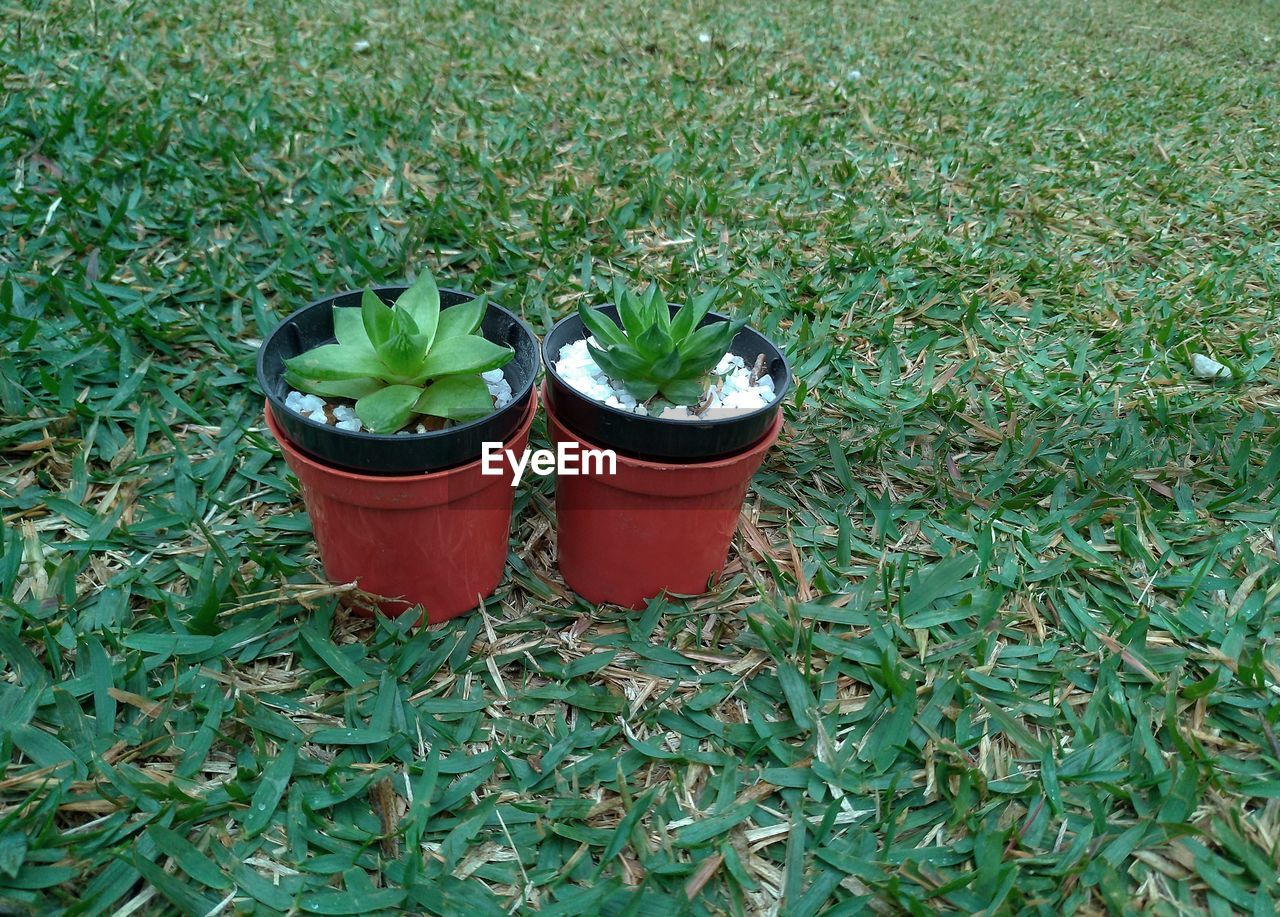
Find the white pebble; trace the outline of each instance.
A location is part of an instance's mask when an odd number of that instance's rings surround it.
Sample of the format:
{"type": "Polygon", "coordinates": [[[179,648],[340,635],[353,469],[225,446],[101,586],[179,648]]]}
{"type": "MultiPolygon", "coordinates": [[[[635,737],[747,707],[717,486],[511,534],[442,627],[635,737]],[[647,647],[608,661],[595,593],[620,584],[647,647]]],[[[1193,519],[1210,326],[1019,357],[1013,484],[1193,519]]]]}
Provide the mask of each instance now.
{"type": "Polygon", "coordinates": [[[286,407],[301,415],[325,423],[324,412],[326,401],[314,395],[305,394],[292,390],[287,395],[285,401],[286,407]]]}
{"type": "Polygon", "coordinates": [[[513,399],[513,392],[501,369],[486,371],[482,376],[491,395],[495,402],[495,409],[500,409],[510,404],[513,399]]]}
{"type": "Polygon", "coordinates": [[[1219,362],[1201,354],[1193,354],[1191,363],[1194,376],[1204,379],[1229,378],[1233,375],[1230,368],[1219,362]]]}
{"type": "Polygon", "coordinates": [[[317,396],[290,390],[287,394],[285,400],[286,407],[304,417],[320,423],[328,423],[324,410],[327,405],[332,410],[335,421],[333,425],[340,429],[352,431],[361,431],[365,429],[352,407],[338,402],[330,403],[317,396]]]}

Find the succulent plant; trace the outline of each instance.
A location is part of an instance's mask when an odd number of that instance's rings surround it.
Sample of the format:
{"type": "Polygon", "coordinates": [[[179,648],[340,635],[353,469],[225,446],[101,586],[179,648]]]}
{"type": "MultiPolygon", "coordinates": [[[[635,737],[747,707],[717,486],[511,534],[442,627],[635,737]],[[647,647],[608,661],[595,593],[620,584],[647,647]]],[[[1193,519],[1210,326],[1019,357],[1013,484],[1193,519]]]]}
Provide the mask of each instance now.
{"type": "Polygon", "coordinates": [[[714,292],[702,295],[673,313],[655,285],[641,296],[623,288],[615,299],[621,327],[603,313],[584,304],[579,305],[579,316],[597,343],[587,345],[596,362],[612,380],[623,385],[638,402],[645,402],[658,395],[677,405],[696,405],[708,389],[708,376],[728,350],[735,336],[745,324],[744,320],[721,321],[699,327],[712,305],[714,292]]]}
{"type": "Polygon", "coordinates": [[[337,343],[323,344],[286,361],[285,381],[297,390],[319,396],[355,399],[355,412],[367,429],[376,433],[395,433],[417,414],[456,420],[470,420],[491,412],[495,403],[480,373],[503,366],[515,355],[511,348],[495,344],[476,333],[488,307],[485,295],[441,311],[437,284],[426,271],[389,307],[371,290],[364,290],[361,307],[335,307],[332,314],[337,343]]]}

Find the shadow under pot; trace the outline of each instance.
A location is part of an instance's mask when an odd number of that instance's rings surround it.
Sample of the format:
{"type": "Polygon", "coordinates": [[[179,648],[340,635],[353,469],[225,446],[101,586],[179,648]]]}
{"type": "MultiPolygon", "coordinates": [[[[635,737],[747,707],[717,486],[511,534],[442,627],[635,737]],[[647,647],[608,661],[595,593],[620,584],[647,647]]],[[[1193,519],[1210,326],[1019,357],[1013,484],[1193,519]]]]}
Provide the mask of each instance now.
{"type": "MultiPolygon", "coordinates": [[[[783,352],[756,331],[743,327],[729,349],[751,367],[763,354],[765,369],[773,380],[774,398],[762,407],[708,420],[681,420],[647,416],[606,405],[573,388],[554,368],[562,348],[588,334],[575,314],[557,324],[543,342],[547,376],[542,388],[551,440],[574,450],[613,450],[615,462],[579,461],[579,475],[559,474],[556,481],[557,562],[566,584],[586,600],[638,609],[660,593],[695,595],[710,591],[721,576],[750,482],[782,427],[781,405],[790,383],[790,370],[783,352]]],[[[607,306],[599,311],[616,320],[616,309],[607,306]]],[[[727,319],[712,313],[702,323],[727,319]]]]}
{"type": "MultiPolygon", "coordinates": [[[[496,590],[505,568],[514,495],[512,468],[504,461],[494,474],[481,460],[483,442],[499,442],[518,455],[524,450],[538,403],[533,385],[539,364],[537,340],[522,320],[491,302],[481,324],[481,333],[492,342],[510,345],[516,354],[502,369],[513,395],[510,403],[477,420],[422,434],[397,435],[345,430],[304,417],[284,405],[290,388],[283,378],[284,360],[334,340],[332,308],[359,305],[361,291],[323,298],[288,317],[264,341],[258,359],[258,380],[266,395],[266,423],[299,483],[327,580],[336,583],[356,582],[361,590],[374,596],[377,610],[394,617],[420,606],[428,623],[438,623],[473,609],[496,590]]],[[[441,310],[475,298],[467,294],[441,289],[441,310]]],[[[391,305],[406,286],[374,288],[383,301],[391,305]]],[[[363,604],[355,604],[356,613],[372,613],[363,604]]]]}

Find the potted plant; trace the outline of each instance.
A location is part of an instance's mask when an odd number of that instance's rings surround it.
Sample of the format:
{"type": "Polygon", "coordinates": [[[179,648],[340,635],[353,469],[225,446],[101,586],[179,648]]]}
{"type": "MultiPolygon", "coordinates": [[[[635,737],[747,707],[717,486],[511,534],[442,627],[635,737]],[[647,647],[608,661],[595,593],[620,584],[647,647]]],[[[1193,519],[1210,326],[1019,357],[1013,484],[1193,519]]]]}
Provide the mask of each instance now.
{"type": "Polygon", "coordinates": [[[470,610],[496,589],[506,562],[513,495],[511,469],[485,475],[480,458],[483,442],[501,442],[515,453],[523,452],[536,406],[533,384],[539,365],[536,337],[518,317],[484,297],[439,288],[426,271],[410,286],[388,286],[327,296],[288,316],[264,341],[257,360],[258,381],[266,396],[266,422],[298,480],[327,578],[337,583],[356,581],[383,613],[394,616],[420,604],[432,624],[470,610]]]}
{"type": "Polygon", "coordinates": [[[616,454],[615,474],[559,475],[556,484],[558,564],[567,584],[586,599],[637,608],[662,591],[694,595],[708,590],[722,571],[749,482],[782,425],[780,406],[790,383],[790,369],[781,350],[743,322],[710,311],[714,294],[703,295],[681,308],[667,304],[654,286],[641,296],[619,287],[613,307],[591,308],[586,305],[554,326],[543,343],[547,377],[543,389],[552,441],[579,449],[612,449],[616,454]]]}

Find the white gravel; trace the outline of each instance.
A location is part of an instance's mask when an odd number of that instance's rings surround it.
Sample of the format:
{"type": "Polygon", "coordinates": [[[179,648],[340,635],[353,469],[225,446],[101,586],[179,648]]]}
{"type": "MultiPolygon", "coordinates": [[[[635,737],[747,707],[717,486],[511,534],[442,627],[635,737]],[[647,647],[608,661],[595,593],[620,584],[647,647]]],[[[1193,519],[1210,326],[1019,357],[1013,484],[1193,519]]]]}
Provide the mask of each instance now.
{"type": "Polygon", "coordinates": [[[338,404],[333,407],[333,412],[336,423],[335,426],[340,429],[352,431],[359,431],[363,429],[363,425],[356,414],[354,408],[349,405],[338,404]]]}
{"type": "Polygon", "coordinates": [[[290,390],[285,401],[286,407],[303,416],[309,418],[317,412],[321,415],[317,420],[322,420],[323,410],[326,402],[318,396],[301,393],[295,390],[290,390]]]}
{"type": "Polygon", "coordinates": [[[514,397],[512,390],[501,369],[494,369],[481,374],[495,401],[495,410],[500,409],[511,403],[514,397]]]}
{"type": "Polygon", "coordinates": [[[1219,362],[1205,355],[1197,353],[1192,355],[1191,364],[1193,373],[1197,378],[1206,379],[1231,378],[1232,372],[1230,368],[1219,362]]]}
{"type": "Polygon", "coordinates": [[[739,355],[726,354],[714,369],[709,404],[702,414],[695,414],[688,406],[677,406],[661,399],[648,404],[639,404],[626,390],[624,386],[611,380],[592,357],[587,345],[596,343],[592,336],[570,343],[562,348],[555,366],[556,371],[566,383],[576,390],[598,402],[629,412],[672,419],[700,420],[733,415],[767,406],[773,400],[775,393],[772,378],[766,373],[753,386],[750,381],[751,369],[739,355]]]}
{"type": "MultiPolygon", "coordinates": [[[[334,424],[338,429],[359,432],[366,430],[349,400],[335,399],[327,400],[319,396],[289,390],[285,400],[286,407],[303,417],[322,423],[328,423],[324,409],[328,405],[335,419],[334,424]]],[[[514,396],[512,390],[501,369],[496,369],[481,374],[495,402],[495,411],[511,403],[514,396]]],[[[393,435],[408,435],[428,432],[421,423],[412,428],[398,431],[393,435]]],[[[453,421],[447,421],[446,426],[452,425],[453,421]]]]}

